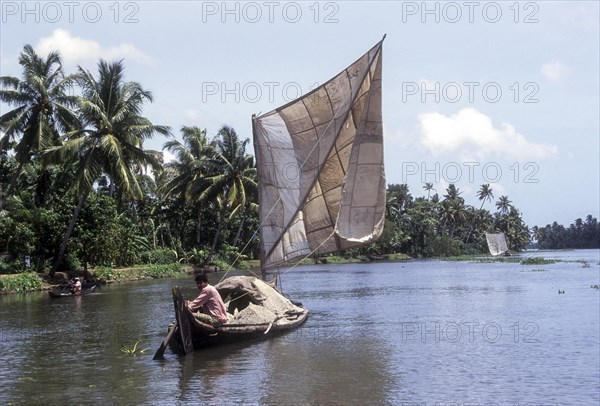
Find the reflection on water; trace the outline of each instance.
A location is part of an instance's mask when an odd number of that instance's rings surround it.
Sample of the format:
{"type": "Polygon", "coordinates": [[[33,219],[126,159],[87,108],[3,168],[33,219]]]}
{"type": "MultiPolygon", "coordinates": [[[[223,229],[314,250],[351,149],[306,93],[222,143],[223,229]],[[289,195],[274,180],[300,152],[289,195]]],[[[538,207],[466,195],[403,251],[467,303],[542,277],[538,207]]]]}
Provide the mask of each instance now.
{"type": "MultiPolygon", "coordinates": [[[[41,404],[94,403],[123,404],[294,405],[439,404],[599,404],[599,291],[590,286],[599,284],[599,250],[554,252],[533,252],[525,255],[571,261],[530,267],[516,262],[498,263],[419,261],[299,267],[284,276],[284,293],[304,303],[311,311],[308,321],[299,329],[275,339],[207,349],[182,358],[167,351],[164,361],[152,361],[152,356],[166,333],[166,325],[174,318],[170,287],[177,283],[189,299],[197,294],[192,279],[147,281],[105,287],[91,296],[50,300],[46,293],[0,297],[0,370],[0,403],[41,404]],[[148,351],[131,355],[120,351],[124,345],[130,349],[137,340],[148,351]]],[[[215,283],[221,275],[213,275],[215,283]]]]}

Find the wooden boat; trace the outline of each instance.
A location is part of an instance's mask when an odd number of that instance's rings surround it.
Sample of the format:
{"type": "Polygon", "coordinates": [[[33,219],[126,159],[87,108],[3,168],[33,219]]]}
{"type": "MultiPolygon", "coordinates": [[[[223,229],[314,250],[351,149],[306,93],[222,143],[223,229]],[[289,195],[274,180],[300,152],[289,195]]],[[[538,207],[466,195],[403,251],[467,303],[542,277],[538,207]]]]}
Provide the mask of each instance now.
{"type": "Polygon", "coordinates": [[[58,290],[50,291],[48,292],[50,297],[53,298],[71,297],[82,296],[87,295],[93,292],[96,286],[94,285],[82,290],[79,294],[74,294],[68,291],[62,291],[58,290]]]}
{"type": "Polygon", "coordinates": [[[266,283],[268,269],[279,267],[307,258],[373,243],[381,236],[385,220],[386,186],[383,158],[383,131],[381,101],[382,40],[359,59],[324,84],[295,100],[260,116],[252,115],[252,123],[258,183],[261,277],[229,277],[215,286],[228,303],[229,320],[219,327],[203,323],[191,314],[177,287],[173,288],[176,322],[154,357],[161,358],[167,342],[171,341],[175,351],[185,353],[204,346],[234,340],[262,337],[296,328],[306,320],[309,311],[290,301],[266,283]],[[255,317],[245,318],[251,312],[255,317]]]}
{"type": "Polygon", "coordinates": [[[258,278],[249,276],[237,276],[228,278],[214,286],[225,301],[228,311],[229,321],[219,326],[215,326],[199,321],[188,308],[178,287],[173,287],[173,299],[176,312],[175,337],[170,343],[174,352],[186,354],[192,350],[214,345],[245,340],[253,340],[269,338],[300,326],[308,318],[308,311],[298,303],[294,303],[284,296],[271,285],[258,278]]]}
{"type": "Polygon", "coordinates": [[[382,255],[368,254],[367,257],[370,261],[381,261],[389,259],[387,255],[382,255]]]}

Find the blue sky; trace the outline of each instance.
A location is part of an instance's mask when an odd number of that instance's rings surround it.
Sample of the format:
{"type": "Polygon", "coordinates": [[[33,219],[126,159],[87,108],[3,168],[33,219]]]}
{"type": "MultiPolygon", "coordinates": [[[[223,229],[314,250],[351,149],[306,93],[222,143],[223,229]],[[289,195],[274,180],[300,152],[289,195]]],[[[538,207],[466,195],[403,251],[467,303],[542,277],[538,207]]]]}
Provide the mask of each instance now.
{"type": "MultiPolygon", "coordinates": [[[[599,65],[599,3],[595,1],[474,2],[368,2],[364,1],[304,2],[179,2],[175,1],[97,2],[41,2],[1,1],[0,74],[20,77],[18,54],[28,42],[42,55],[55,48],[61,52],[67,72],[74,72],[78,65],[95,73],[98,59],[125,59],[127,80],[135,80],[154,93],[155,101],[143,111],[156,124],[170,125],[176,137],[182,125],[197,125],[213,136],[224,123],[233,126],[241,136],[251,138],[251,114],[267,112],[328,80],[359,57],[387,33],[383,48],[383,101],[386,172],[388,183],[407,183],[414,197],[425,195],[422,185],[430,181],[441,196],[449,183],[455,183],[468,204],[480,207],[475,194],[482,183],[490,183],[495,199],[505,194],[522,212],[527,225],[544,225],[555,220],[566,225],[589,214],[599,217],[600,184],[599,65]]],[[[166,139],[156,138],[146,148],[161,149],[166,139]]],[[[494,209],[493,203],[485,203],[485,208],[494,209]]]]}

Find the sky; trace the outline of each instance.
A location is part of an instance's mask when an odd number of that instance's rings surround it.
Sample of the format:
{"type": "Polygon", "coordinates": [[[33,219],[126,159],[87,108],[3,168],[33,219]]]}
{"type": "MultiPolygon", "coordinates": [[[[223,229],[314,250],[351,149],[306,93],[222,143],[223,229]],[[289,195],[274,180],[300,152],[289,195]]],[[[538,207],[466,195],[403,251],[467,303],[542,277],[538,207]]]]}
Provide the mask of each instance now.
{"type": "MultiPolygon", "coordinates": [[[[79,66],[96,74],[98,60],[125,60],[126,80],[137,81],[154,95],[154,102],[145,106],[143,113],[155,124],[168,125],[177,139],[182,126],[198,126],[214,136],[223,125],[231,125],[242,138],[252,138],[251,116],[272,110],[319,86],[355,61],[386,35],[383,45],[383,113],[386,175],[387,183],[407,183],[413,197],[425,196],[424,183],[430,182],[441,197],[450,183],[456,184],[467,204],[480,207],[476,192],[488,182],[495,198],[482,207],[495,211],[494,202],[504,194],[521,211],[527,226],[542,226],[557,221],[565,226],[590,214],[600,218],[600,108],[599,1],[459,1],[455,2],[389,1],[260,1],[256,2],[188,1],[77,1],[39,2],[1,1],[0,48],[0,75],[21,77],[18,56],[25,44],[31,44],[41,56],[58,49],[67,72],[74,73],[79,66]]],[[[146,148],[161,150],[167,138],[157,137],[146,143],[146,148]]],[[[8,106],[0,105],[2,115],[8,106]]]]}

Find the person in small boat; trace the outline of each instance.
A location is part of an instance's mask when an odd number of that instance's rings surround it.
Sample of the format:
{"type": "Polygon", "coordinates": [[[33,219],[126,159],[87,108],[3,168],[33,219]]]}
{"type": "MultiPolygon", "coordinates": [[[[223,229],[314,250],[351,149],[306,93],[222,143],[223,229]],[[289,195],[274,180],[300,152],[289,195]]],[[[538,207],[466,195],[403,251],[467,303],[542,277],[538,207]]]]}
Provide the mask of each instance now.
{"type": "Polygon", "coordinates": [[[71,293],[72,294],[76,295],[81,294],[82,289],[82,285],[79,277],[77,277],[70,281],[69,285],[71,293]]]}
{"type": "Polygon", "coordinates": [[[196,299],[187,303],[189,309],[199,321],[216,326],[223,324],[227,321],[227,312],[226,307],[219,293],[213,286],[208,283],[208,279],[206,274],[199,274],[195,276],[195,281],[200,293],[196,299]]]}

